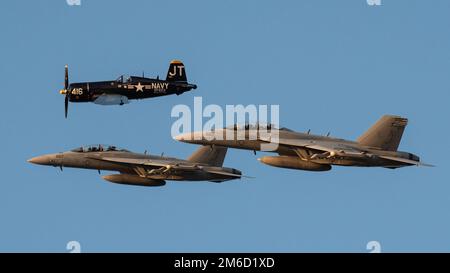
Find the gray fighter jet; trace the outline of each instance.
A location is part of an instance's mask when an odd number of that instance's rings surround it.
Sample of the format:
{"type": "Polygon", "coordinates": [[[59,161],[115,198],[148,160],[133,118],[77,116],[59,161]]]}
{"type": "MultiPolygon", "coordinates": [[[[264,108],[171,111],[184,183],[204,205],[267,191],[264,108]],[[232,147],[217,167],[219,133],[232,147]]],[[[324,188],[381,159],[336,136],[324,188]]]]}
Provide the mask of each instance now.
{"type": "Polygon", "coordinates": [[[218,146],[257,151],[261,151],[264,144],[276,147],[271,151],[279,154],[279,156],[265,156],[258,159],[262,163],[276,167],[296,169],[311,171],[330,171],[333,165],[369,167],[383,167],[393,169],[406,166],[419,165],[432,166],[421,162],[418,156],[407,152],[397,151],[404,130],[409,120],[398,116],[385,115],[380,119],[367,131],[355,141],[351,141],[325,136],[314,135],[307,133],[296,132],[286,128],[277,129],[270,125],[263,126],[257,125],[233,126],[233,127],[215,130],[208,132],[196,132],[183,134],[175,137],[176,140],[189,143],[218,146]]]}
{"type": "Polygon", "coordinates": [[[174,158],[134,153],[124,149],[120,149],[114,146],[100,145],[93,145],[91,146],[82,147],[66,152],[39,156],[28,160],[28,162],[41,165],[47,165],[61,168],[65,167],[91,169],[99,170],[117,171],[121,173],[102,176],[102,178],[110,182],[121,184],[147,186],[162,186],[166,184],[165,180],[190,181],[202,181],[221,182],[241,178],[241,171],[231,168],[221,167],[226,156],[227,148],[205,146],[201,147],[196,151],[186,160],[182,160],[174,158]]]}

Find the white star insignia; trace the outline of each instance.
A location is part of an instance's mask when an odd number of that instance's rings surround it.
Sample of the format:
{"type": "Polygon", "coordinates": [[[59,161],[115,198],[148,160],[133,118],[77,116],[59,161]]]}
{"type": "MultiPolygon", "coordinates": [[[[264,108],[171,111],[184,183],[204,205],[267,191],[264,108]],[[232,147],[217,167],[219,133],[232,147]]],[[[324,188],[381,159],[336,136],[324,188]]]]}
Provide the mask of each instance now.
{"type": "Polygon", "coordinates": [[[136,89],[136,92],[140,92],[139,91],[143,92],[144,87],[139,81],[138,85],[135,85],[136,89]]]}

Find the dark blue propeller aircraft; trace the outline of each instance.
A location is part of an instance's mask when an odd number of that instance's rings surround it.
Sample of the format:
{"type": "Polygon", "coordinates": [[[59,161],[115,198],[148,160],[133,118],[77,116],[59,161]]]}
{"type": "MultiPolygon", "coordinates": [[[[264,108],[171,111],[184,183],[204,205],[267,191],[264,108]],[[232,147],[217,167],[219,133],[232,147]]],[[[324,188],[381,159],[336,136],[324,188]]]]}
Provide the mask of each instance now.
{"type": "Polygon", "coordinates": [[[175,94],[179,95],[183,93],[198,88],[195,84],[188,84],[184,64],[180,61],[174,59],[171,63],[165,80],[160,80],[158,76],[156,79],[134,76],[126,77],[122,75],[115,80],[106,81],[70,83],[69,85],[68,68],[67,64],[65,67],[65,76],[64,89],[60,90],[61,94],[65,95],[65,117],[67,118],[69,102],[91,102],[102,105],[120,105],[127,104],[129,100],[138,99],[142,99],[175,94]]]}

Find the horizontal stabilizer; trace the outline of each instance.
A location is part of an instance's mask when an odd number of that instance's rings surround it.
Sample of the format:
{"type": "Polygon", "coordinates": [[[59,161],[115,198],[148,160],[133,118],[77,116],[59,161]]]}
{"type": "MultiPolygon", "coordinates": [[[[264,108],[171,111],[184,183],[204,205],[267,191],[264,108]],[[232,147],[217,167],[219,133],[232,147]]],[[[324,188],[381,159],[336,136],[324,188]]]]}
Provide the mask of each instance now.
{"type": "Polygon", "coordinates": [[[240,174],[236,174],[228,172],[221,171],[217,170],[213,170],[203,169],[204,171],[212,174],[216,174],[221,175],[235,177],[240,178],[243,176],[240,174]]]}
{"type": "Polygon", "coordinates": [[[380,158],[387,159],[393,161],[409,164],[419,166],[434,167],[434,165],[423,163],[419,161],[416,161],[408,159],[396,157],[388,156],[379,156],[380,158]]]}

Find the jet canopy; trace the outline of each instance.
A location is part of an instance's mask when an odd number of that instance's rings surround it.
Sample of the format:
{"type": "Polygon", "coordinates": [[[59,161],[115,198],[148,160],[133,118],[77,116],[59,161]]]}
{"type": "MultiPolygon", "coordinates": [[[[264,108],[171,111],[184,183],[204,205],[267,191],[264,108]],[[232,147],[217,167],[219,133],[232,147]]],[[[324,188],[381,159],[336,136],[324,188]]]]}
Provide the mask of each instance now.
{"type": "Polygon", "coordinates": [[[76,148],[70,151],[75,152],[85,153],[90,152],[97,152],[116,151],[120,151],[129,152],[129,151],[125,149],[119,148],[113,145],[97,144],[93,145],[89,145],[76,148]]]}
{"type": "Polygon", "coordinates": [[[236,124],[225,127],[224,129],[233,130],[237,131],[238,130],[254,130],[265,129],[269,130],[274,129],[279,129],[273,124],[261,124],[255,123],[257,124],[246,124],[244,125],[240,124],[236,124]]]}

